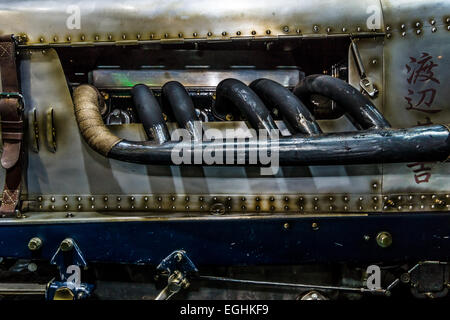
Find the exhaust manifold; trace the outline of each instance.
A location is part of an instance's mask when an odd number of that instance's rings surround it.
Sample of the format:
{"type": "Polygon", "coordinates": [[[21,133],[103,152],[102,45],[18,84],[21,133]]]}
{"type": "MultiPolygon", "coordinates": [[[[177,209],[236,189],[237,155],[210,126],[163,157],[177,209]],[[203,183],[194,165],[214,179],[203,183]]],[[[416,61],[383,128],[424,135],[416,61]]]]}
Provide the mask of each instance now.
{"type": "MultiPolygon", "coordinates": [[[[231,104],[239,109],[246,117],[253,128],[269,131],[277,128],[266,105],[279,109],[292,135],[280,137],[276,144],[269,143],[264,145],[252,140],[218,142],[201,140],[201,132],[196,131],[195,121],[198,121],[192,101],[184,87],[178,82],[169,82],[163,88],[163,98],[172,109],[180,127],[187,129],[193,138],[189,141],[171,141],[159,104],[148,87],[144,85],[136,85],[132,90],[133,99],[145,130],[151,141],[131,141],[119,138],[110,132],[103,122],[101,114],[105,102],[96,88],[90,85],[81,85],[74,90],[74,110],[81,134],[89,146],[100,154],[113,159],[142,164],[172,164],[171,155],[174,148],[185,150],[193,158],[194,144],[200,141],[202,150],[231,150],[244,156],[246,165],[250,164],[249,157],[252,152],[278,153],[280,165],[336,165],[431,161],[447,161],[450,153],[450,131],[446,125],[429,125],[403,129],[393,129],[371,101],[345,81],[325,75],[311,75],[302,80],[292,92],[275,82],[267,79],[258,79],[248,86],[236,79],[225,79],[217,86],[214,113],[219,119],[226,106],[231,104]],[[320,94],[336,101],[346,112],[355,125],[364,130],[342,133],[323,133],[307,107],[302,103],[302,99],[306,99],[312,94],[320,94]]],[[[218,165],[230,165],[223,159],[218,165]]],[[[203,161],[200,165],[211,165],[203,161]]]]}

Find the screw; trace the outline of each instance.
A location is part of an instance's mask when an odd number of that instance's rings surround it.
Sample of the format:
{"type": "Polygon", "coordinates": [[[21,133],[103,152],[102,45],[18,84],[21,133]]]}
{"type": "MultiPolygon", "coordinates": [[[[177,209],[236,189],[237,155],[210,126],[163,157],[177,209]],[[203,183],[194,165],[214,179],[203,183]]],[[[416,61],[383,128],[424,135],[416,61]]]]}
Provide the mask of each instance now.
{"type": "Polygon", "coordinates": [[[29,250],[34,251],[35,251],[41,248],[42,244],[42,240],[40,238],[36,237],[33,238],[29,240],[28,246],[29,250]]]}
{"type": "Polygon", "coordinates": [[[60,249],[64,252],[66,252],[72,250],[74,245],[73,240],[71,238],[67,238],[63,240],[60,245],[60,249]]]}
{"type": "Polygon", "coordinates": [[[378,234],[376,238],[377,243],[380,247],[385,248],[389,247],[392,243],[392,236],[389,232],[383,231],[379,233],[378,234]]]}

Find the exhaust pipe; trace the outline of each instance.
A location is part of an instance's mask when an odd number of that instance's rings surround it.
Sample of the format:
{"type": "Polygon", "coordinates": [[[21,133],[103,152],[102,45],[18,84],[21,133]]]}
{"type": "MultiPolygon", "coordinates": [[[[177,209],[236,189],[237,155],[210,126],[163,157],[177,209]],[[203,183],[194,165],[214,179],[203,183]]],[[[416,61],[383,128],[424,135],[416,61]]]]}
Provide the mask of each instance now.
{"type": "Polygon", "coordinates": [[[170,107],[174,115],[179,126],[186,129],[190,134],[194,140],[198,141],[202,141],[202,133],[198,126],[194,125],[200,121],[195,111],[193,102],[188,93],[182,84],[176,81],[172,81],[167,83],[162,87],[162,91],[163,99],[164,103],[170,107]]]}
{"type": "MultiPolygon", "coordinates": [[[[271,139],[267,144],[262,145],[257,141],[218,142],[214,141],[205,141],[201,143],[200,150],[232,150],[236,153],[242,155],[246,165],[253,165],[249,160],[252,153],[259,152],[268,154],[278,153],[280,165],[335,165],[389,163],[415,161],[446,161],[450,154],[450,129],[443,125],[428,125],[404,129],[378,128],[355,132],[341,133],[332,133],[309,136],[296,136],[282,137],[273,144],[271,139]]],[[[104,102],[96,88],[89,85],[81,85],[74,90],[74,110],[81,134],[90,147],[104,156],[115,159],[135,163],[172,165],[172,151],[183,149],[187,158],[194,159],[194,141],[169,141],[160,145],[151,141],[131,141],[119,138],[110,132],[104,124],[100,112],[104,106],[104,102]]],[[[213,165],[226,165],[226,153],[221,152],[222,162],[218,161],[213,165]]],[[[242,92],[237,90],[241,95],[237,100],[248,97],[248,91],[242,92]]],[[[252,120],[264,121],[258,117],[262,114],[253,114],[252,120]]],[[[244,109],[251,112],[250,106],[256,106],[252,103],[247,103],[244,109]]],[[[203,161],[197,165],[212,165],[203,161]]],[[[367,108],[373,111],[372,115],[377,114],[373,109],[367,108]]],[[[367,120],[375,120],[372,116],[367,120]]]]}
{"type": "Polygon", "coordinates": [[[294,90],[294,94],[304,101],[308,100],[311,94],[318,94],[334,100],[347,114],[354,123],[355,121],[355,126],[364,129],[371,129],[390,128],[390,124],[378,110],[369,99],[348,83],[340,79],[325,75],[310,75],[301,80],[294,90]]]}
{"type": "Polygon", "coordinates": [[[158,102],[149,88],[143,84],[137,84],[132,88],[131,92],[136,110],[141,121],[148,138],[159,144],[162,144],[170,140],[170,135],[158,102]]]}
{"type": "Polygon", "coordinates": [[[250,88],[255,91],[257,95],[261,98],[265,105],[279,110],[290,127],[291,131],[309,135],[320,134],[322,131],[312,115],[305,105],[289,90],[275,81],[267,79],[259,79],[254,81],[250,84],[250,88]]]}
{"type": "Polygon", "coordinates": [[[241,81],[234,79],[225,79],[219,83],[216,89],[216,102],[213,109],[213,114],[220,119],[225,120],[225,114],[227,113],[227,109],[230,105],[237,107],[246,118],[254,129],[263,129],[269,132],[273,129],[278,129],[269,111],[256,93],[241,81]]]}

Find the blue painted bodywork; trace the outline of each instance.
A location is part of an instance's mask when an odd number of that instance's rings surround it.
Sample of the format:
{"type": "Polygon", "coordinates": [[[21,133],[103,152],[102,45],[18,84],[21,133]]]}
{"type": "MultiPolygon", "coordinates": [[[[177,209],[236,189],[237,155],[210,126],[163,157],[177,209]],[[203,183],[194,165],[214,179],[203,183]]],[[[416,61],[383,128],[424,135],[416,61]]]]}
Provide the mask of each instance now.
{"type": "Polygon", "coordinates": [[[448,260],[450,253],[450,213],[445,213],[410,214],[390,214],[362,216],[267,218],[244,218],[180,220],[117,222],[73,223],[0,225],[0,257],[50,260],[64,238],[73,238],[81,249],[87,262],[125,263],[158,265],[167,255],[176,250],[184,250],[196,265],[252,265],[295,264],[315,262],[357,262],[439,260],[448,260]],[[375,238],[379,231],[387,231],[392,234],[393,242],[389,248],[382,248],[377,245],[375,238]],[[43,247],[37,252],[32,252],[27,247],[28,240],[34,237],[40,237],[43,241],[43,247]],[[312,228],[312,222],[318,223],[318,231],[312,228]]]}

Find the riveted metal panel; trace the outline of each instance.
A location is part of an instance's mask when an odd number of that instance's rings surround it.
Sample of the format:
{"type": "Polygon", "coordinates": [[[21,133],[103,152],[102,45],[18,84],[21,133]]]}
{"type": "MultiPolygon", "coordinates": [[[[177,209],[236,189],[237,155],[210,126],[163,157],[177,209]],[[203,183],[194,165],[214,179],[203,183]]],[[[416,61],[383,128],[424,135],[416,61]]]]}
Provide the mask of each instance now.
{"type": "MultiPolygon", "coordinates": [[[[383,0],[382,3],[387,32],[384,49],[385,69],[385,106],[383,113],[394,127],[409,127],[427,123],[444,124],[450,123],[450,76],[450,1],[424,1],[383,0]]],[[[384,164],[383,189],[384,193],[408,193],[418,199],[431,196],[435,193],[450,193],[450,163],[417,163],[413,162],[402,164],[384,164]]],[[[431,207],[435,204],[419,204],[431,207]]]]}
{"type": "MultiPolygon", "coordinates": [[[[341,35],[373,33],[367,26],[367,21],[374,12],[381,12],[379,0],[349,0],[345,1],[331,0],[310,1],[306,0],[286,0],[278,1],[256,0],[244,1],[234,0],[223,2],[204,0],[191,0],[187,1],[173,0],[160,1],[156,0],[109,1],[105,0],[89,1],[85,0],[75,1],[66,0],[52,1],[1,0],[0,5],[1,18],[0,27],[2,33],[22,34],[26,44],[70,44],[87,45],[97,43],[113,43],[132,44],[143,41],[177,41],[206,39],[211,40],[222,40],[237,37],[275,38],[281,36],[316,35],[341,35]]],[[[383,31],[382,23],[376,31],[383,31]]]]}

